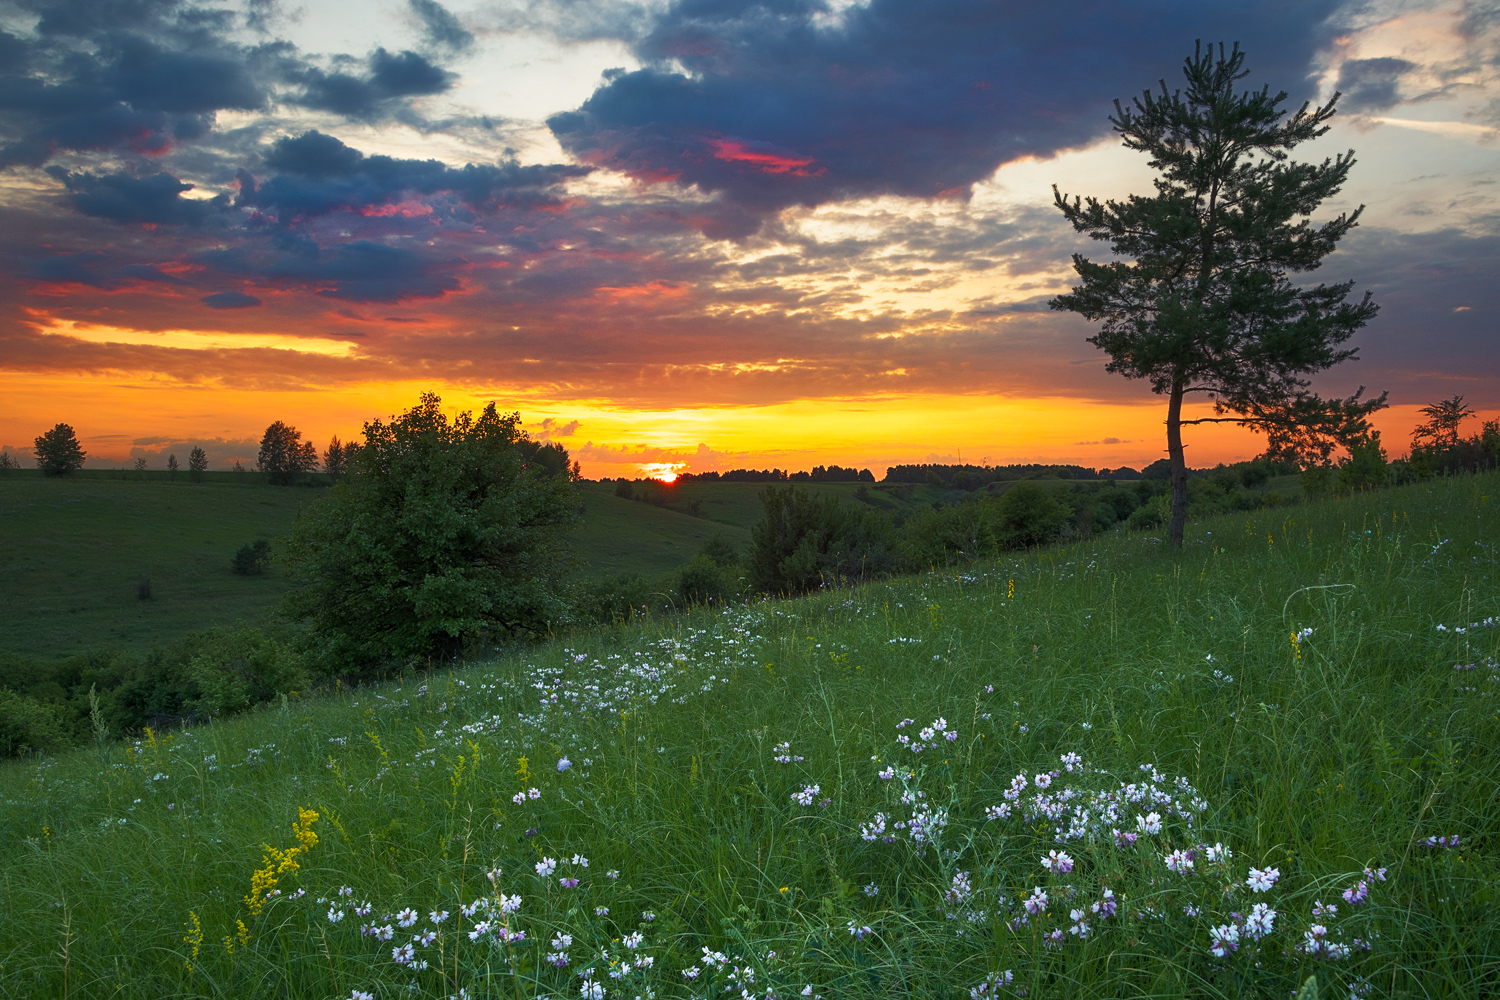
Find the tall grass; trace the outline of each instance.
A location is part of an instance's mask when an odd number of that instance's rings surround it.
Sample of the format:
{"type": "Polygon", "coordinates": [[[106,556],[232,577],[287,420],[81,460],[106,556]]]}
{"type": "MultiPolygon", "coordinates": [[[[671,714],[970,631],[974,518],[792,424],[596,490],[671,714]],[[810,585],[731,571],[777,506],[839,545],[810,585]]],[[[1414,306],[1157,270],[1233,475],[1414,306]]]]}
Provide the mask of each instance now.
{"type": "Polygon", "coordinates": [[[1480,996],[1500,990],[1496,841],[1500,785],[1496,475],[1484,475],[1200,523],[1180,554],[1145,536],[1115,536],[969,569],[580,635],[476,668],[281,705],[228,722],[6,767],[0,774],[0,992],[11,996],[438,997],[712,996],[1077,997],[1287,996],[1311,974],[1334,996],[1480,996]],[[1127,785],[1112,816],[1101,797],[1084,820],[1072,807],[1127,785]],[[1277,911],[1270,934],[1245,921],[1257,902],[1277,911]],[[1266,893],[1247,886],[1250,868],[1280,873],[1266,893]],[[1040,864],[1054,850],[1069,855],[1070,870],[1040,864]]]}

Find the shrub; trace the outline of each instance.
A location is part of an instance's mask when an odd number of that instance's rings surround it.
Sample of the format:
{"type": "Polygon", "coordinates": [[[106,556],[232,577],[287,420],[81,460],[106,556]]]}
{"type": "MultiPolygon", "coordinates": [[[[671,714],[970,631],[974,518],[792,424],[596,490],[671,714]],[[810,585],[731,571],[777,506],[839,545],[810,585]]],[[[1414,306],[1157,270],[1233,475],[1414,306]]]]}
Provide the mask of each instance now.
{"type": "Polygon", "coordinates": [[[152,583],[149,577],[141,576],[137,583],[137,596],[139,600],[148,600],[152,599],[153,593],[152,583]]]}
{"type": "Polygon", "coordinates": [[[789,486],[768,488],[760,494],[764,515],[752,528],[752,542],[747,575],[752,588],[767,592],[798,593],[841,582],[855,582],[887,574],[896,568],[896,533],[890,519],[880,512],[861,506],[842,504],[835,494],[813,496],[804,490],[789,486]]]}
{"type": "Polygon", "coordinates": [[[1389,465],[1377,431],[1360,441],[1351,444],[1349,457],[1339,464],[1337,475],[1337,488],[1341,493],[1384,486],[1389,478],[1389,465]]]}
{"type": "Polygon", "coordinates": [[[417,407],[389,422],[370,421],[348,473],[330,493],[303,510],[288,540],[288,563],[305,586],[287,596],[289,613],[310,623],[327,670],[369,669],[392,660],[461,654],[465,641],[482,635],[543,632],[566,612],[562,591],[565,533],[580,513],[565,449],[532,442],[520,427],[519,414],[500,415],[491,402],[477,418],[466,411],[451,421],[442,413],[438,396],[424,392],[417,407]]]}
{"type": "Polygon", "coordinates": [[[1021,482],[1012,487],[1001,497],[997,507],[996,530],[997,539],[1004,548],[1025,548],[1049,543],[1057,539],[1073,516],[1070,508],[1056,497],[1054,491],[1033,482],[1021,482]]]}
{"type": "Polygon", "coordinates": [[[1325,497],[1330,493],[1334,480],[1334,471],[1332,465],[1322,464],[1310,466],[1301,472],[1300,478],[1304,497],[1309,500],[1319,500],[1325,497]]]}
{"type": "Polygon", "coordinates": [[[261,574],[271,563],[271,546],[268,540],[257,540],[256,542],[243,545],[236,552],[231,561],[232,572],[241,575],[261,574]]]}
{"type": "Polygon", "coordinates": [[[622,477],[618,482],[615,489],[615,496],[629,500],[634,498],[634,493],[632,485],[630,481],[622,477]]]}
{"type": "Polygon", "coordinates": [[[994,552],[996,545],[995,525],[997,504],[993,499],[971,497],[963,502],[922,510],[903,524],[902,560],[909,569],[917,570],[966,562],[994,552]]]}
{"type": "Polygon", "coordinates": [[[0,759],[36,752],[52,752],[66,747],[71,741],[71,727],[62,708],[6,690],[0,690],[0,759]]]}
{"type": "Polygon", "coordinates": [[[1170,499],[1167,494],[1162,494],[1144,503],[1128,516],[1126,523],[1127,528],[1132,531],[1154,530],[1166,523],[1169,517],[1169,507],[1170,499]]]}
{"type": "Polygon", "coordinates": [[[253,628],[214,628],[196,636],[190,646],[192,653],[186,664],[186,676],[196,688],[197,694],[186,702],[185,707],[194,714],[216,716],[241,710],[283,694],[303,689],[308,681],[302,659],[288,646],[253,628]]]}
{"type": "Polygon", "coordinates": [[[721,534],[716,534],[704,543],[700,550],[680,572],[677,590],[679,597],[687,603],[722,602],[737,596],[741,591],[744,572],[739,560],[739,555],[732,542],[721,534]]]}
{"type": "Polygon", "coordinates": [[[621,574],[570,584],[567,590],[567,610],[562,619],[567,624],[575,626],[614,624],[630,621],[644,614],[654,604],[660,606],[662,594],[671,584],[639,575],[621,574]]]}

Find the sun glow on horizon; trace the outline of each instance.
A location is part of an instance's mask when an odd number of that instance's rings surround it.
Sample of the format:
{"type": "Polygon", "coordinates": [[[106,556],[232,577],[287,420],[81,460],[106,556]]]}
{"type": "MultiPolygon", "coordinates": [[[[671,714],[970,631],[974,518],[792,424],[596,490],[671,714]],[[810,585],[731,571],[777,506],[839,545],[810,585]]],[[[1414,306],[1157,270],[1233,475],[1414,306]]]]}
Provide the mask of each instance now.
{"type": "Polygon", "coordinates": [[[667,463],[646,463],[639,466],[644,478],[654,479],[666,484],[670,484],[676,481],[680,472],[686,468],[687,462],[669,462],[667,463]]]}

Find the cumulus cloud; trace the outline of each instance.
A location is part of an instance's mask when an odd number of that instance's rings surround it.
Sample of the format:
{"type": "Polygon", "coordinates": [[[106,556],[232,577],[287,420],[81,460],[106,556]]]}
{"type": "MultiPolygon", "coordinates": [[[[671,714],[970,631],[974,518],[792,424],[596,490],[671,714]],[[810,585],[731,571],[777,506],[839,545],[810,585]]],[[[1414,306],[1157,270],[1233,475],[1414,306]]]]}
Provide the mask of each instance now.
{"type": "Polygon", "coordinates": [[[121,174],[96,175],[86,172],[70,173],[52,167],[48,171],[66,187],[73,207],[84,214],[124,223],[201,225],[228,205],[228,196],[221,195],[209,200],[182,198],[183,193],[194,189],[194,185],[162,172],[142,178],[121,174]]]}
{"type": "Polygon", "coordinates": [[[304,91],[294,100],[305,107],[359,119],[375,119],[389,117],[402,99],[436,94],[449,89],[455,76],[416,52],[408,51],[393,54],[379,47],[368,58],[367,72],[359,75],[339,71],[329,72],[317,67],[308,67],[299,74],[304,91]]]}
{"type": "Polygon", "coordinates": [[[1414,68],[1414,64],[1403,59],[1388,57],[1366,59],[1348,59],[1341,65],[1337,85],[1339,91],[1344,94],[1339,108],[1352,112],[1378,112],[1386,110],[1400,102],[1399,84],[1402,74],[1414,68]]]}
{"type": "Polygon", "coordinates": [[[260,185],[249,171],[240,171],[238,205],[258,208],[284,220],[323,214],[340,209],[357,211],[392,204],[409,195],[450,195],[477,211],[491,211],[500,205],[551,206],[558,204],[557,186],[569,179],[589,174],[589,168],[571,165],[522,165],[512,157],[495,164],[470,164],[454,169],[436,160],[399,159],[384,155],[369,156],[332,136],[313,130],[296,137],[283,137],[274,143],[264,159],[273,176],[260,185]]]}
{"type": "Polygon", "coordinates": [[[644,68],[612,72],[583,106],[547,120],[559,143],[580,158],[651,183],[673,182],[719,196],[702,229],[711,237],[744,238],[766,215],[792,205],[814,205],[852,196],[890,193],[928,198],[960,194],[1002,163],[1024,156],[1047,156],[1106,134],[1108,99],[1143,91],[1184,56],[1187,36],[1160,30],[1163,23],[1192,23],[1195,35],[1239,40],[1251,54],[1251,71],[1293,91],[1306,91],[1307,63],[1323,38],[1324,22],[1335,6],[1330,0],[1254,11],[1169,1],[1150,11],[1087,4],[1039,5],[978,0],[870,0],[830,22],[822,5],[703,0],[670,7],[633,46],[644,68]]]}
{"type": "Polygon", "coordinates": [[[263,305],[263,301],[255,296],[235,291],[225,291],[204,296],[199,300],[205,305],[213,309],[240,309],[257,307],[263,305]]]}
{"type": "Polygon", "coordinates": [[[449,10],[435,0],[408,0],[411,11],[423,24],[425,41],[429,45],[455,52],[467,51],[473,46],[475,38],[449,10]]]}

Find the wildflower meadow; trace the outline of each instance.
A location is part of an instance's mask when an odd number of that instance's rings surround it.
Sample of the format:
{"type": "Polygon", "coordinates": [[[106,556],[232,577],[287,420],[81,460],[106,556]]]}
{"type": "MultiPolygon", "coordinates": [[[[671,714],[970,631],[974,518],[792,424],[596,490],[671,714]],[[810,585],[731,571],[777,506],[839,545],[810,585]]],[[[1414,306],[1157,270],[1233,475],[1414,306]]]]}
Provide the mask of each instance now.
{"type": "Polygon", "coordinates": [[[18,997],[451,998],[1292,997],[1313,977],[1320,997],[1476,997],[1500,994],[1500,565],[1500,475],[1482,474],[1196,523],[1179,553],[1151,535],[1118,533],[1001,560],[806,597],[718,607],[566,636],[460,670],[410,675],[380,686],[294,697],[239,718],[121,742],[102,730],[89,748],[0,769],[0,994],[18,997]]]}

